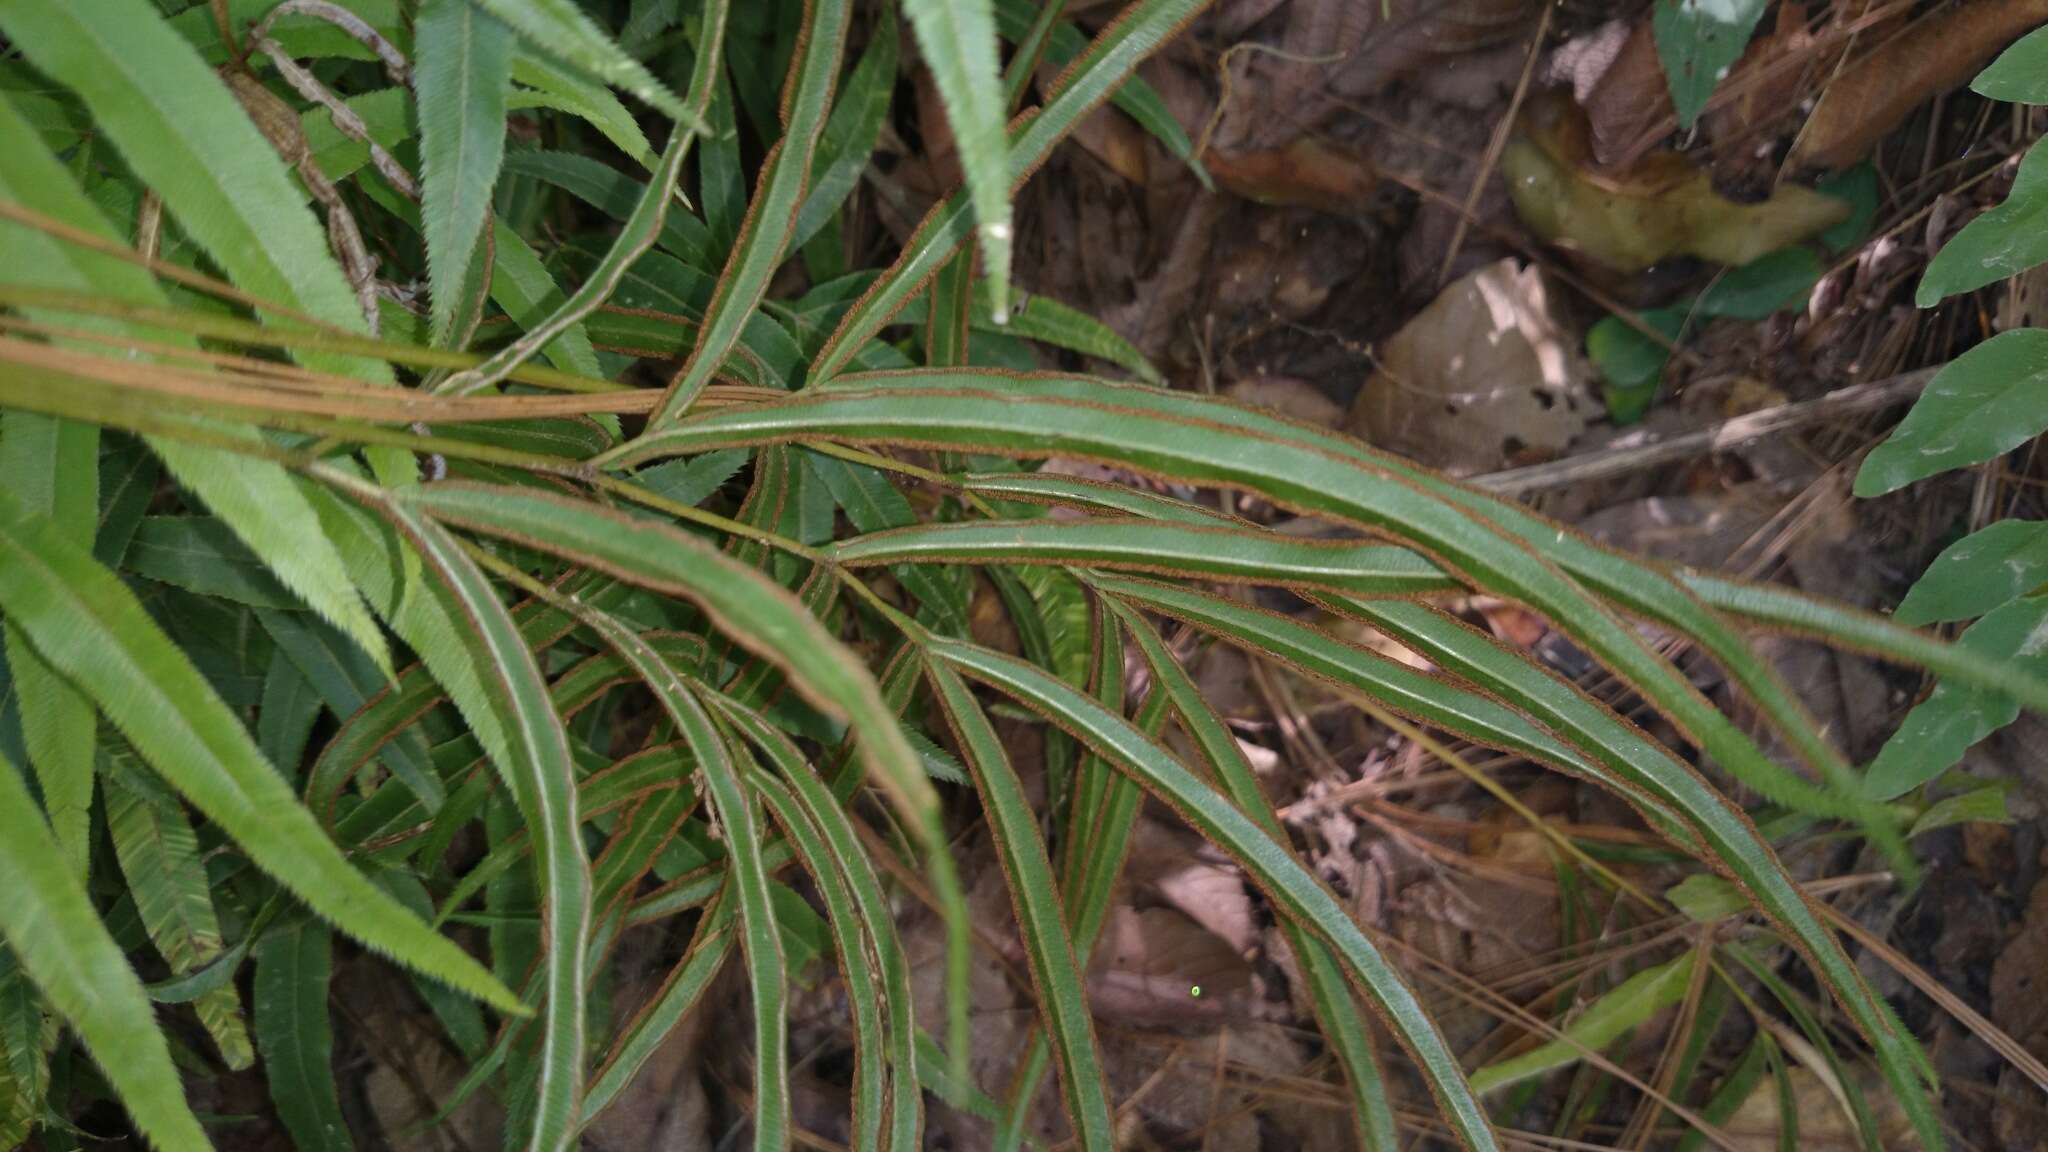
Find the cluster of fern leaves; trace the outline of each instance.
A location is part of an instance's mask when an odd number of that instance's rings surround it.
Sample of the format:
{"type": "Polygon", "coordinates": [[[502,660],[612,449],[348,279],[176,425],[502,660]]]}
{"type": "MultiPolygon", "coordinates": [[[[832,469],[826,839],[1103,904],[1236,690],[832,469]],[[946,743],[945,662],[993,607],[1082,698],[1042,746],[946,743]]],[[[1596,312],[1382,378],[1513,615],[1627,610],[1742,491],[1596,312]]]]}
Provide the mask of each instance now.
{"type": "Polygon", "coordinates": [[[730,959],[751,985],[756,1148],[790,1141],[784,1013],[791,941],[808,930],[783,886],[807,876],[850,996],[854,1149],[918,1147],[927,1091],[992,1116],[1010,1144],[1040,1081],[1054,1070],[1080,1147],[1112,1149],[1115,1129],[1081,981],[1143,795],[1162,800],[1239,864],[1284,920],[1324,1034],[1343,1067],[1362,1147],[1396,1147],[1386,1076],[1366,1019],[1383,1019],[1463,1146],[1497,1147],[1487,1112],[1402,974],[1293,854],[1236,742],[1176,661],[1166,638],[1237,645],[1459,738],[1503,749],[1620,794],[1678,851],[1727,878],[1853,1020],[1927,1147],[1941,1142],[1925,1061],[1755,828],[1692,764],[1557,675],[1429,606],[1438,594],[1473,588],[1529,605],[1665,715],[1706,761],[1787,812],[1857,828],[1910,873],[1896,806],[1878,804],[1745,639],[1755,626],[1814,633],[2046,711],[2048,683],[1992,655],[1774,589],[1646,565],[1332,432],[1157,386],[1142,358],[1096,322],[1040,297],[1010,309],[1008,195],[1095,106],[1113,100],[1185,157],[1188,144],[1133,69],[1199,12],[1203,0],[1139,0],[1091,33],[1022,0],[902,0],[907,38],[892,7],[844,0],[0,0],[0,515],[0,604],[9,707],[0,733],[0,1143],[70,1139],[67,1119],[103,1086],[157,1148],[208,1148],[181,1079],[260,1060],[280,1117],[302,1149],[346,1149],[325,1007],[337,933],[403,969],[470,1072],[453,1099],[494,1094],[517,1147],[561,1149],[612,1103],[730,959]],[[1016,1084],[967,1083],[967,924],[941,818],[941,791],[971,789],[995,836],[1042,1021],[1016,1084]],[[848,271],[839,230],[913,43],[943,95],[966,178],[886,268],[848,271]],[[1372,542],[1305,543],[1184,501],[1036,470],[1053,455],[1264,500],[1359,528],[1372,542]],[[891,902],[907,871],[875,855],[899,852],[949,928],[946,1017],[918,1020],[891,902]],[[654,1001],[617,1034],[601,1027],[608,958],[626,933],[677,931],[692,941],[654,1001]],[[1804,763],[1778,764],[1643,640],[1642,620],[1707,652],[1804,763]],[[1399,638],[1439,670],[1428,674],[1217,588],[1278,585],[1399,638]],[[988,715],[1005,701],[1049,723],[1052,811],[1034,811],[988,715]],[[974,588],[992,587],[1021,637],[1021,658],[974,642],[968,625],[974,588]],[[1033,341],[1138,378],[1025,372],[1033,341]],[[1147,667],[1149,691],[1127,700],[1127,661],[1147,667]]]}

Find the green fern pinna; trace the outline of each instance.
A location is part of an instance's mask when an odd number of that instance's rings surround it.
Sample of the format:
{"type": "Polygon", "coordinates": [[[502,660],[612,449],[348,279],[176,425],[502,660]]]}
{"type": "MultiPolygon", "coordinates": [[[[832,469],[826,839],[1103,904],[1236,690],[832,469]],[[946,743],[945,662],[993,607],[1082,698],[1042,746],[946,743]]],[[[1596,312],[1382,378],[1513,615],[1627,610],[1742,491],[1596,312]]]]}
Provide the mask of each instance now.
{"type": "Polygon", "coordinates": [[[1691,764],[1573,684],[1430,606],[1439,594],[1474,590],[1526,604],[1624,682],[1716,767],[1787,814],[1853,828],[1912,875],[1897,806],[1879,802],[1748,644],[1751,629],[1798,630],[1935,672],[1943,684],[2048,712],[2048,679],[1989,651],[1778,590],[1647,564],[1340,435],[1163,386],[1137,350],[1081,312],[1009,292],[1010,194],[1093,109],[1113,100],[1191,164],[1194,152],[1136,67],[1199,14],[1203,0],[1137,0],[1086,34],[1054,2],[901,0],[899,12],[945,106],[964,175],[884,268],[847,273],[837,230],[891,106],[902,44],[894,5],[712,0],[0,0],[0,318],[0,599],[7,697],[0,751],[0,1144],[71,1141],[68,1116],[103,1086],[150,1145],[182,1152],[211,1146],[186,1087],[209,1068],[260,1065],[278,1116],[300,1149],[352,1148],[327,1011],[338,943],[404,972],[468,1074],[439,1107],[495,1096],[513,1147],[565,1149],[612,1105],[730,963],[751,991],[754,1147],[788,1147],[792,1077],[784,1017],[800,947],[833,953],[849,998],[853,1149],[920,1147],[927,1094],[987,1117],[1010,1148],[1048,1070],[1082,1149],[1118,1146],[1083,977],[1144,797],[1158,800],[1233,860],[1279,915],[1366,1149],[1398,1146],[1389,1065],[1412,1065],[1456,1143],[1487,1151],[1501,1142],[1469,1076],[1397,965],[1297,857],[1238,745],[1166,640],[1234,645],[1434,729],[1611,789],[1796,950],[1859,1034],[1925,1148],[1942,1144],[1927,1062],[1755,826],[1691,764]],[[992,833],[1039,1015],[1014,1082],[974,1085],[967,1072],[969,923],[940,808],[947,794],[977,805],[992,833]],[[1306,543],[1180,500],[1037,470],[1053,455],[1262,500],[1357,529],[1372,542],[1306,543]],[[1644,621],[1707,652],[1802,764],[1779,764],[1641,638],[1644,621]],[[1227,585],[1281,586],[1396,637],[1437,669],[1423,673],[1314,625],[1246,605],[1227,585]],[[612,1027],[608,962],[629,933],[689,940],[649,1004],[612,1027]],[[896,908],[905,890],[928,899],[945,926],[944,1010],[920,1017],[896,908]],[[1043,719],[1059,805],[1039,811],[990,718],[999,705],[1043,719]],[[1122,368],[1133,380],[993,368],[1033,341],[1122,368]],[[1023,641],[1018,656],[975,640],[973,581],[991,581],[1023,641]],[[565,211],[606,222],[563,239],[546,222],[565,211]],[[788,898],[800,879],[826,917],[809,924],[788,898]],[[646,738],[618,744],[621,708],[646,738]]]}

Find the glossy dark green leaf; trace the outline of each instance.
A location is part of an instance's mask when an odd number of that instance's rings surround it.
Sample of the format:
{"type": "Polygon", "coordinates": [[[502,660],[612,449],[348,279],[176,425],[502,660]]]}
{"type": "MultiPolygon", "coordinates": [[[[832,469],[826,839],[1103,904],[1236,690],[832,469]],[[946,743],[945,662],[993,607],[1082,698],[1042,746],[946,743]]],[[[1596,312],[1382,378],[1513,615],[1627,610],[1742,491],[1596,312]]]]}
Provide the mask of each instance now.
{"type": "Polygon", "coordinates": [[[1926,309],[1951,296],[2004,280],[2048,260],[2048,151],[2037,144],[2022,159],[2011,189],[2001,204],[1971,220],[1933,256],[1916,290],[1916,304],[1926,309]]]}
{"type": "Polygon", "coordinates": [[[1893,617],[1905,625],[1921,625],[1974,619],[2013,599],[2048,584],[2048,521],[2000,520],[1947,547],[1929,566],[1899,605],[1893,617]]]}
{"type": "MultiPolygon", "coordinates": [[[[2048,330],[2014,328],[1975,345],[1943,367],[1892,434],[1866,457],[1855,478],[1854,494],[1867,498],[1885,494],[1932,475],[1988,461],[2027,442],[2048,428],[2048,330]]],[[[2043,160],[2043,203],[2048,206],[2048,160],[2043,160]]],[[[1944,254],[1956,249],[1953,241],[1944,254]]],[[[2048,237],[2048,228],[2036,232],[2048,237]]]]}
{"type": "Polygon", "coordinates": [[[1694,0],[1658,0],[1653,11],[1655,42],[1682,129],[1690,130],[1715,88],[1740,59],[1754,29],[1768,5],[1767,0],[1728,0],[1718,3],[1701,3],[1694,0]]]}
{"type": "MultiPolygon", "coordinates": [[[[1971,746],[2017,719],[2021,705],[2008,695],[1942,681],[1927,700],[1915,706],[1871,763],[1866,782],[1872,796],[1892,800],[1953,767],[1971,746]]],[[[1995,609],[1965,631],[1957,643],[1984,656],[2039,674],[2048,672],[2048,598],[2024,598],[1995,609]]]]}

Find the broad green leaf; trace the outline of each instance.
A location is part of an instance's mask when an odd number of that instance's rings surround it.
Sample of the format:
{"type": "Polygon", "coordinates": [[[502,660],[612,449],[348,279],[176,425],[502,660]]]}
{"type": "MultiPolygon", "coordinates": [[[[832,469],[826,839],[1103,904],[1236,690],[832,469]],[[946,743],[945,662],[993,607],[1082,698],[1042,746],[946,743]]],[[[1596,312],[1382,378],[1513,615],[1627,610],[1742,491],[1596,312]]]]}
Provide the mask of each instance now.
{"type": "MultiPolygon", "coordinates": [[[[107,749],[106,820],[120,867],[150,940],[175,975],[185,975],[216,960],[224,949],[207,875],[192,828],[176,798],[138,764],[125,748],[107,749]]],[[[230,983],[197,998],[193,1005],[229,1069],[247,1068],[254,1059],[237,992],[230,983]]]]}
{"type": "MultiPolygon", "coordinates": [[[[1653,402],[1671,351],[1617,316],[1606,316],[1595,322],[1586,334],[1586,351],[1602,376],[1606,403],[1612,419],[1622,425],[1641,419],[1653,402]]],[[[1675,306],[1638,312],[1637,318],[1673,342],[1680,337],[1689,313],[1685,308],[1675,306]]]]}
{"type": "MultiPolygon", "coordinates": [[[[1871,763],[1866,782],[1871,796],[1889,801],[1952,768],[1971,746],[2017,719],[2020,703],[2005,694],[1943,681],[1926,700],[1915,706],[1871,763]]],[[[2048,673],[2048,598],[2024,598],[1994,609],[1962,634],[1958,644],[1990,658],[2039,673],[2048,673]]]]}
{"type": "Polygon", "coordinates": [[[1900,622],[1913,626],[1977,618],[2010,600],[2048,584],[2048,521],[2000,520],[1947,547],[1929,566],[1902,601],[1893,616],[1900,622]]]}
{"type": "Polygon", "coordinates": [[[1036,819],[997,733],[957,672],[944,664],[929,665],[928,677],[963,751],[988,819],[1043,1016],[1057,1055],[1069,1119],[1083,1149],[1109,1149],[1117,1145],[1083,982],[1066,929],[1066,920],[1036,819]]]}
{"type": "Polygon", "coordinates": [[[1818,256],[1809,248],[1795,246],[1771,252],[1745,265],[1727,270],[1702,291],[1692,310],[1696,316],[1757,320],[1805,302],[1808,294],[1826,270],[1818,256]]]}
{"type": "MultiPolygon", "coordinates": [[[[485,741],[526,825],[536,837],[539,892],[543,901],[544,1031],[536,1063],[535,1119],[527,1146],[533,1152],[550,1152],[568,1146],[580,1111],[591,879],[580,836],[574,770],[565,733],[533,654],[481,570],[447,531],[419,516],[409,504],[394,501],[383,504],[460,610],[457,640],[482,683],[482,703],[491,710],[496,741],[485,741]]],[[[478,703],[456,694],[466,713],[478,703]]]]}
{"type": "Polygon", "coordinates": [[[523,337],[475,368],[455,375],[438,390],[460,394],[493,387],[541,347],[579,323],[614,293],[630,267],[653,245],[665,226],[685,158],[697,134],[694,124],[708,105],[715,79],[716,47],[723,35],[727,5],[721,0],[706,7],[702,35],[714,49],[701,55],[688,98],[696,117],[690,124],[679,122],[672,128],[670,140],[648,183],[610,250],[574,294],[542,322],[530,326],[523,337]]]}
{"type": "Polygon", "coordinates": [[[1995,784],[1943,798],[1927,808],[1908,831],[1909,838],[1956,824],[1970,822],[2012,824],[2004,787],[1995,784]]]}
{"type": "Polygon", "coordinates": [[[1767,0],[1657,0],[1653,17],[1654,37],[1682,130],[1690,130],[1714,90],[1741,57],[1757,22],[1768,6],[1767,0]]]}
{"type": "Polygon", "coordinates": [[[998,57],[991,0],[902,0],[922,57],[939,93],[955,143],[980,239],[985,275],[990,286],[991,314],[999,325],[1007,319],[1013,229],[1009,195],[1007,115],[998,57]]]}
{"type": "Polygon", "coordinates": [[[470,0],[519,32],[533,48],[621,89],[680,123],[692,123],[691,110],[635,59],[626,53],[572,0],[470,0]]]}
{"type": "Polygon", "coordinates": [[[46,521],[24,514],[12,497],[0,492],[0,608],[50,663],[92,697],[152,768],[242,848],[248,856],[314,910],[357,939],[417,970],[505,1009],[517,1010],[517,1001],[456,945],[426,928],[350,867],[255,746],[245,729],[114,575],[67,541],[46,521]]]}
{"type": "Polygon", "coordinates": [[[1743,890],[1722,877],[1708,873],[1700,873],[1690,876],[1665,891],[1665,896],[1678,910],[1697,923],[1712,923],[1749,910],[1750,902],[1743,890]]]}
{"type": "MultiPolygon", "coordinates": [[[[1009,135],[1009,183],[1014,187],[1040,166],[1053,148],[1088,112],[1110,96],[1137,67],[1208,3],[1208,0],[1135,0],[1118,19],[1107,26],[1067,68],[1038,115],[1020,123],[1009,135]]],[[[828,381],[846,369],[858,354],[974,233],[967,192],[963,191],[934,207],[904,247],[898,259],[848,313],[814,361],[810,379],[816,382],[828,381]]]]}
{"type": "Polygon", "coordinates": [[[1823,232],[1817,237],[1825,249],[1832,254],[1839,255],[1861,244],[1869,237],[1881,196],[1880,182],[1875,168],[1867,161],[1844,171],[1830,174],[1816,182],[1815,187],[1819,192],[1848,202],[1852,208],[1851,216],[1823,232]]]}
{"type": "Polygon", "coordinates": [[[0,759],[0,888],[0,935],[42,995],[82,1040],[137,1127],[156,1148],[171,1152],[196,1152],[212,1147],[184,1099],[180,1079],[139,979],[98,918],[80,879],[69,870],[65,857],[13,764],[0,759]]]}
{"type": "Polygon", "coordinates": [[[126,552],[122,567],[140,577],[251,607],[296,610],[302,603],[279,585],[266,566],[217,517],[153,516],[142,519],[126,552]]]}
{"type": "MultiPolygon", "coordinates": [[[[173,473],[262,558],[282,582],[388,669],[387,645],[352,590],[340,558],[283,469],[269,460],[152,436],[148,442],[173,473]]],[[[290,263],[323,262],[333,279],[332,292],[308,287],[309,300],[339,295],[339,313],[322,312],[323,318],[355,330],[360,324],[347,288],[325,252],[324,240],[275,165],[275,157],[212,75],[190,58],[190,49],[173,35],[167,44],[145,34],[141,60],[159,48],[171,55],[164,65],[173,75],[192,65],[191,83],[216,89],[196,99],[192,117],[230,118],[248,132],[248,141],[216,141],[196,120],[184,125],[209,142],[203,157],[172,149],[162,156],[154,136],[178,131],[167,126],[133,126],[153,167],[163,164],[184,184],[179,193],[196,201],[227,244],[246,245],[240,230],[260,227],[290,263]],[[210,163],[216,152],[245,145],[258,157],[222,163],[229,174],[249,169],[250,185],[237,193],[257,198],[272,176],[288,200],[255,204],[256,216],[234,226],[237,202],[178,169],[210,163]],[[271,216],[303,221],[318,249],[303,253],[283,244],[296,230],[271,216]]],[[[162,290],[144,269],[63,242],[20,224],[0,221],[0,282],[94,294],[159,308],[166,303],[162,290]]],[[[122,242],[55,158],[25,135],[10,104],[0,98],[0,136],[12,142],[7,165],[0,166],[0,196],[106,241],[122,242]]],[[[87,98],[124,100],[118,78],[98,73],[123,67],[99,62],[91,45],[71,42],[68,21],[82,18],[92,28],[138,0],[112,0],[104,6],[47,6],[10,0],[0,4],[0,27],[13,36],[18,17],[36,39],[54,35],[64,43],[63,69],[81,68],[110,88],[87,98]]],[[[190,336],[112,319],[68,317],[58,322],[195,349],[190,336]]],[[[260,244],[221,260],[245,288],[262,289],[269,274],[260,244]]],[[[308,367],[354,372],[372,381],[389,381],[388,367],[365,358],[305,355],[308,367]]],[[[259,444],[255,431],[207,426],[207,431],[259,444]]],[[[126,151],[129,129],[117,130],[102,117],[100,122],[126,151]]],[[[303,307],[308,299],[272,290],[268,297],[303,307]]],[[[133,99],[148,105],[158,94],[153,83],[133,99]]],[[[156,16],[143,11],[138,20],[161,30],[156,16]]],[[[174,210],[170,190],[151,179],[174,210]]],[[[327,281],[303,270],[316,287],[327,281]]],[[[137,153],[127,152],[131,164],[142,167],[137,153]]]]}
{"type": "Polygon", "coordinates": [[[504,153],[507,103],[512,77],[514,38],[511,28],[469,0],[424,0],[415,23],[415,84],[418,95],[421,166],[421,211],[427,250],[435,344],[441,344],[454,325],[461,296],[459,289],[487,218],[504,153]]]}
{"type": "Polygon", "coordinates": [[[757,310],[787,251],[834,91],[851,9],[850,0],[810,0],[784,101],[784,133],[765,159],[742,223],[685,365],[671,380],[648,424],[653,429],[688,411],[741,336],[748,318],[757,310]]]}
{"type": "Polygon", "coordinates": [[[1687,993],[1698,951],[1689,949],[1675,959],[1637,972],[1598,998],[1564,1028],[1562,1036],[1521,1055],[1483,1067],[1471,1075],[1473,1091],[1485,1094],[1580,1061],[1587,1050],[1599,1052],[1628,1032],[1647,1023],[1657,1013],[1678,1003],[1687,993]]]}
{"type": "Polygon", "coordinates": [[[339,1105],[327,1002],[332,971],[332,935],[322,924],[301,923],[273,927],[256,947],[253,986],[255,1036],[273,1101],[299,1152],[351,1152],[353,1145],[339,1105]]]}
{"type": "Polygon", "coordinates": [[[2048,260],[2048,149],[2036,144],[2022,160],[2010,191],[2004,202],[1971,220],[1939,250],[1929,263],[1916,292],[1915,303],[1922,308],[1932,307],[1947,297],[1982,287],[2014,276],[2048,260]]]}
{"type": "Polygon", "coordinates": [[[1468,1149],[1490,1152],[1499,1145],[1490,1123],[1467,1085],[1462,1070],[1419,1001],[1333,896],[1306,872],[1287,847],[1275,842],[1260,826],[1128,722],[1054,676],[1013,659],[969,645],[935,638],[929,645],[932,655],[1034,708],[1081,739],[1173,809],[1206,838],[1231,855],[1285,914],[1325,941],[1363,992],[1376,1002],[1386,1022],[1414,1058],[1454,1136],[1468,1149]]]}
{"type": "Polygon", "coordinates": [[[2048,104],[2048,28],[2039,28],[2009,46],[1971,82],[1970,89],[1989,99],[2023,104],[2048,104]]]}
{"type": "MultiPolygon", "coordinates": [[[[1930,476],[1990,460],[2027,442],[2048,428],[2048,330],[2017,329],[2004,332],[1972,347],[1943,367],[1892,434],[1866,457],[1855,478],[1854,494],[1866,498],[1885,494],[1930,476]]],[[[2048,238],[2048,228],[2036,232],[2048,238]]]]}
{"type": "MultiPolygon", "coordinates": [[[[814,476],[821,480],[858,531],[871,534],[912,525],[918,519],[905,498],[877,470],[818,453],[805,453],[804,461],[814,476]]],[[[948,573],[933,567],[913,564],[895,567],[894,574],[931,614],[940,630],[954,636],[966,636],[969,625],[966,587],[948,573]]]]}
{"type": "MultiPolygon", "coordinates": [[[[76,877],[88,876],[96,717],[90,701],[44,662],[14,627],[6,627],[6,657],[20,701],[23,736],[52,828],[76,877]]],[[[30,509],[45,516],[75,543],[88,548],[94,545],[99,513],[99,430],[92,425],[11,410],[0,416],[0,483],[30,509]]]]}

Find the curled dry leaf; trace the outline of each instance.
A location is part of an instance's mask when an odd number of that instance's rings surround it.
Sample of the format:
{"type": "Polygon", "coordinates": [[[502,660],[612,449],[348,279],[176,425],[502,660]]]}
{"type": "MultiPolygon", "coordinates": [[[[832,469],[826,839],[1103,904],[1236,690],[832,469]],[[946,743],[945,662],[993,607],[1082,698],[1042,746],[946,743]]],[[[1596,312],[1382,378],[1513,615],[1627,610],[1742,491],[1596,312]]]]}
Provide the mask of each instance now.
{"type": "Polygon", "coordinates": [[[2048,0],[1979,0],[1959,8],[1934,11],[1905,33],[1884,42],[1829,83],[1792,150],[1787,166],[1797,170],[1841,169],[1864,157],[1920,103],[1964,84],[1999,50],[2012,40],[2048,20],[2048,0]]]}
{"type": "Polygon", "coordinates": [[[1374,443],[1455,473],[1468,474],[1561,454],[1599,409],[1590,392],[1591,368],[1578,353],[1578,339],[1558,322],[1542,272],[1509,258],[1474,271],[1445,290],[1384,345],[1379,370],[1360,393],[1351,415],[1351,430],[1374,443]]]}
{"type": "Polygon", "coordinates": [[[1502,157],[1502,170],[1520,219],[1539,238],[1616,272],[1632,275],[1673,256],[1690,255],[1728,265],[1743,265],[1765,254],[1806,239],[1849,217],[1850,203],[1796,186],[1782,186],[1762,203],[1744,204],[1727,199],[1714,189],[1709,174],[1673,151],[1650,153],[1623,172],[1603,173],[1593,169],[1587,119],[1568,97],[1556,93],[1534,101],[1502,157]]]}
{"type": "Polygon", "coordinates": [[[1302,137],[1282,147],[1240,152],[1214,152],[1205,158],[1210,173],[1221,187],[1240,197],[1269,205],[1308,208],[1331,213],[1360,212],[1369,201],[1378,180],[1371,164],[1364,156],[1311,137],[1302,137]]]}

